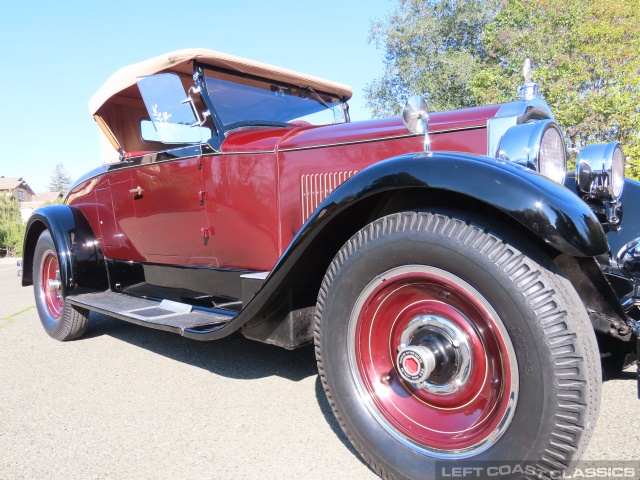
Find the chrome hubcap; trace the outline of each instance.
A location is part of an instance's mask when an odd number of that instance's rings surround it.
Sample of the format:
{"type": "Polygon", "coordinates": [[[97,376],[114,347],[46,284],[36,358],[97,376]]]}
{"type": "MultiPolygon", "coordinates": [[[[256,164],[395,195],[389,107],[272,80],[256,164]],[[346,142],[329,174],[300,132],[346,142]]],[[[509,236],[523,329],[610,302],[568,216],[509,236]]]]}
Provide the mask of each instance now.
{"type": "Polygon", "coordinates": [[[399,374],[417,389],[421,389],[436,395],[445,395],[457,392],[466,384],[469,378],[472,366],[472,355],[469,340],[465,333],[454,323],[442,317],[434,315],[422,315],[409,322],[402,334],[398,348],[397,362],[399,374]]]}
{"type": "Polygon", "coordinates": [[[420,346],[405,346],[399,350],[397,358],[398,371],[405,380],[418,386],[427,380],[436,366],[436,358],[433,352],[428,347],[420,346]]]}
{"type": "Polygon", "coordinates": [[[51,279],[47,280],[47,288],[49,292],[53,292],[54,291],[59,292],[61,287],[61,283],[59,279],[59,271],[56,271],[56,280],[51,279]]]}

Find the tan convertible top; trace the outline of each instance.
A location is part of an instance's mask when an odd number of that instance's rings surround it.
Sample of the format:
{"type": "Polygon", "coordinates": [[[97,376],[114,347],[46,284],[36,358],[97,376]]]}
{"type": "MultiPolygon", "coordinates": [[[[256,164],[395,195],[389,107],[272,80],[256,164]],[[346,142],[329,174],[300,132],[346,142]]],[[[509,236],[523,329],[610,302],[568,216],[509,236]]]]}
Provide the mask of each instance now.
{"type": "Polygon", "coordinates": [[[194,60],[210,65],[257,76],[302,87],[310,87],[346,99],[351,98],[352,91],[349,86],[289,70],[207,49],[184,49],[165,54],[148,60],[130,65],[117,71],[109,78],[89,101],[89,109],[93,116],[109,98],[136,84],[137,77],[150,75],[163,71],[192,74],[193,66],[189,64],[194,60]]]}

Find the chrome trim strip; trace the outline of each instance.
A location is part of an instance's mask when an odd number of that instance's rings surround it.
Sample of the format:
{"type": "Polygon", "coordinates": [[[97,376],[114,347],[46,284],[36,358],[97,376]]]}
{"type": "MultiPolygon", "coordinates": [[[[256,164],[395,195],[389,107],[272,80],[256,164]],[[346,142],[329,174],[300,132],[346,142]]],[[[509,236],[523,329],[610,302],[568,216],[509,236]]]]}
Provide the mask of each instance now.
{"type": "Polygon", "coordinates": [[[238,151],[224,152],[220,152],[203,155],[204,156],[226,156],[231,155],[252,154],[266,154],[271,153],[273,154],[277,152],[274,150],[257,150],[255,151],[238,151]]]}
{"type": "MultiPolygon", "coordinates": [[[[275,150],[257,150],[253,151],[241,151],[221,152],[217,152],[203,153],[199,155],[193,155],[196,156],[204,157],[207,156],[225,156],[229,155],[250,154],[260,154],[275,153],[275,150]]],[[[161,160],[160,162],[176,160],[183,158],[191,158],[189,157],[178,157],[165,160],[161,160]]],[[[129,157],[129,159],[136,159],[146,156],[144,155],[129,157]]],[[[154,153],[146,154],[147,155],[151,155],[154,153]]]]}
{"type": "Polygon", "coordinates": [[[443,129],[431,131],[431,129],[429,133],[432,134],[447,133],[459,131],[478,129],[482,128],[486,128],[486,123],[482,123],[482,124],[471,125],[466,127],[460,127],[447,129],[443,129]]]}
{"type": "Polygon", "coordinates": [[[375,142],[386,140],[392,140],[405,138],[417,136],[412,134],[406,134],[404,135],[394,136],[354,141],[323,144],[302,147],[288,148],[278,149],[279,152],[286,152],[304,150],[308,150],[320,148],[351,145],[364,143],[375,142]]]}
{"type": "MultiPolygon", "coordinates": [[[[398,139],[405,138],[422,136],[409,133],[402,135],[379,137],[368,139],[346,142],[331,143],[302,147],[278,149],[278,151],[283,152],[310,149],[347,145],[398,139]]],[[[228,151],[230,152],[219,151],[204,153],[199,156],[224,155],[253,154],[276,153],[276,150],[257,150],[253,151],[228,151]]],[[[446,133],[483,128],[486,128],[487,124],[477,124],[464,127],[452,128],[448,129],[430,130],[429,134],[435,134],[446,133]]],[[[131,157],[128,159],[137,159],[146,155],[150,155],[167,151],[164,150],[148,154],[131,157]]]]}
{"type": "Polygon", "coordinates": [[[240,278],[253,279],[261,280],[265,280],[267,276],[272,272],[269,271],[261,271],[259,272],[251,273],[240,275],[240,278]]]}

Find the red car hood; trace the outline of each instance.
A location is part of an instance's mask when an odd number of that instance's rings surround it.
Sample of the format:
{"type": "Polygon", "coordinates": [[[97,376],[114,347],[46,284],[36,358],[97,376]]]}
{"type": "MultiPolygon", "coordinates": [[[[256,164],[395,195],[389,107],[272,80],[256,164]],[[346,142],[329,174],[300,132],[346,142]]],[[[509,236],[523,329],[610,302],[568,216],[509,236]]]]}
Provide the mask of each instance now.
{"type": "MultiPolygon", "coordinates": [[[[321,126],[294,126],[287,128],[250,128],[230,133],[222,146],[222,152],[261,152],[307,148],[407,136],[411,135],[404,126],[401,117],[394,117],[385,119],[361,121],[349,123],[321,126]]],[[[484,126],[489,118],[494,116],[502,105],[492,105],[458,110],[431,113],[429,131],[433,133],[484,126]]]]}

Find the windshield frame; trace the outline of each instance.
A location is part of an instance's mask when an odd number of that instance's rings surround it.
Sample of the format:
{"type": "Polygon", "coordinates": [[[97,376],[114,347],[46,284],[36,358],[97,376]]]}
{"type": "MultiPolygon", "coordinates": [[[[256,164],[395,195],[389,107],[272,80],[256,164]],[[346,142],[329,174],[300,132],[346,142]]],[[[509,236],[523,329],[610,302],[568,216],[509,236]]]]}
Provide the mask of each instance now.
{"type": "MultiPolygon", "coordinates": [[[[226,133],[232,130],[245,127],[277,127],[284,128],[297,125],[294,123],[265,119],[249,119],[228,123],[224,123],[216,106],[216,99],[210,94],[207,84],[207,71],[218,72],[233,78],[245,79],[264,83],[292,90],[305,90],[309,92],[308,98],[314,99],[319,105],[324,106],[326,110],[332,110],[339,107],[344,121],[339,123],[346,123],[350,122],[347,100],[336,95],[308,87],[302,87],[298,85],[272,80],[266,77],[253,75],[194,61],[195,72],[194,77],[196,84],[201,90],[202,97],[211,114],[210,118],[215,125],[215,129],[221,143],[224,139],[226,133]]],[[[237,84],[242,85],[241,80],[237,84]]],[[[318,112],[324,111],[320,108],[318,112]]]]}

